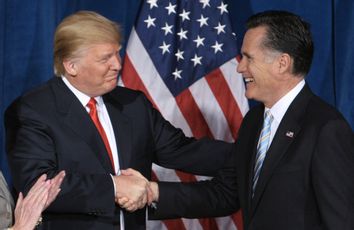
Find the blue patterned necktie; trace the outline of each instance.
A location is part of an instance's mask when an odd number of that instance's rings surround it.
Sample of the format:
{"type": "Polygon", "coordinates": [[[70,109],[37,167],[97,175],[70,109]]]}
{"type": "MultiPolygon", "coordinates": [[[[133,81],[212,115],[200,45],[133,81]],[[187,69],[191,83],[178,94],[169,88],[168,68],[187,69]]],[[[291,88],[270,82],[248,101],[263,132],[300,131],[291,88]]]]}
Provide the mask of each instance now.
{"type": "Polygon", "coordinates": [[[253,197],[257,183],[262,166],[266,155],[266,153],[269,147],[270,141],[271,128],[271,124],[273,120],[273,117],[269,110],[265,112],[264,117],[264,121],[262,130],[260,136],[257,148],[256,162],[255,164],[253,182],[252,193],[252,197],[253,197]]]}

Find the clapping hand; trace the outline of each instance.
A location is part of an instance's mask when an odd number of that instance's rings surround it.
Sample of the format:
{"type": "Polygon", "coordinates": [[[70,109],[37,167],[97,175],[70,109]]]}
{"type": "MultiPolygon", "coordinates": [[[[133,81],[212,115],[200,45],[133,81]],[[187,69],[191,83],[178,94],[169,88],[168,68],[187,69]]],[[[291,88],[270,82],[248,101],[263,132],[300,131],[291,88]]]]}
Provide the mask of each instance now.
{"type": "Polygon", "coordinates": [[[65,176],[65,172],[61,171],[60,173],[53,178],[47,181],[47,176],[48,175],[44,174],[39,177],[36,182],[29,191],[26,197],[22,196],[24,195],[20,191],[17,203],[15,209],[15,225],[11,228],[14,230],[30,230],[34,229],[37,223],[41,218],[41,214],[43,210],[47,208],[56,198],[60,191],[60,186],[65,176]]]}

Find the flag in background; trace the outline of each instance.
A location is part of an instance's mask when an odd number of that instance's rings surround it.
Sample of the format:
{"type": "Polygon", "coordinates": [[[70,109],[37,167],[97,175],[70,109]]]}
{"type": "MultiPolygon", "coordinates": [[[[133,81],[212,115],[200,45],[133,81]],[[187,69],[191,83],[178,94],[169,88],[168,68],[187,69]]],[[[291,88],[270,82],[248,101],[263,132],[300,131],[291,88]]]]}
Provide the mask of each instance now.
{"type": "MultiPolygon", "coordinates": [[[[175,126],[181,128],[187,136],[201,137],[206,136],[217,139],[232,142],[237,138],[237,133],[243,117],[248,110],[248,102],[244,95],[244,85],[242,77],[236,73],[238,49],[236,43],[236,36],[232,31],[229,19],[227,5],[220,0],[148,0],[143,2],[135,24],[129,37],[120,84],[130,88],[143,91],[161,114],[175,126]]],[[[229,217],[202,219],[184,219],[161,221],[148,221],[148,229],[242,229],[241,219],[239,213],[229,217]]],[[[153,174],[155,179],[163,181],[194,181],[206,178],[166,169],[153,165],[153,174]]]]}

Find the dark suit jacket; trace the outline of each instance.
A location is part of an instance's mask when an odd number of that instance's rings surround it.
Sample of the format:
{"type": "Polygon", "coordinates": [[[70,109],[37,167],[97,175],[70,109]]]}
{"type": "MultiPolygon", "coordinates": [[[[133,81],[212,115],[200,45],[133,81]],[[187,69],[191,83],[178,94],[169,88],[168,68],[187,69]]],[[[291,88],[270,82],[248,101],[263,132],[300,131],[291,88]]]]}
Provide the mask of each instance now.
{"type": "Polygon", "coordinates": [[[229,214],[231,210],[235,211],[241,206],[245,230],[354,230],[354,136],[352,130],[340,113],[313,94],[306,84],[305,86],[289,107],[280,124],[266,156],[257,186],[254,197],[251,197],[251,190],[257,144],[263,120],[264,106],[258,106],[250,110],[245,117],[239,133],[239,138],[236,143],[236,158],[230,159],[228,167],[213,181],[190,185],[160,184],[160,199],[158,208],[154,213],[153,218],[167,218],[180,216],[193,217],[221,215],[229,214]]]}
{"type": "MultiPolygon", "coordinates": [[[[67,87],[60,78],[53,78],[42,86],[17,99],[7,110],[5,116],[6,140],[9,163],[15,188],[19,191],[28,191],[38,176],[46,172],[51,178],[61,170],[66,170],[66,176],[63,182],[61,191],[55,202],[45,211],[43,227],[47,229],[113,229],[119,222],[119,207],[114,204],[114,188],[111,176],[113,172],[104,144],[101,139],[98,132],[85,109],[76,97],[67,87]]],[[[139,171],[148,179],[151,175],[151,167],[153,162],[168,168],[178,169],[197,174],[214,175],[217,169],[221,167],[231,151],[232,145],[221,142],[203,139],[199,141],[184,136],[181,130],[175,128],[156,111],[142,93],[124,88],[119,87],[103,96],[114,130],[121,170],[129,167],[139,171]],[[204,154],[210,161],[198,162],[204,154]]],[[[124,213],[126,229],[145,229],[145,210],[140,210],[133,213],[124,213]]]]}

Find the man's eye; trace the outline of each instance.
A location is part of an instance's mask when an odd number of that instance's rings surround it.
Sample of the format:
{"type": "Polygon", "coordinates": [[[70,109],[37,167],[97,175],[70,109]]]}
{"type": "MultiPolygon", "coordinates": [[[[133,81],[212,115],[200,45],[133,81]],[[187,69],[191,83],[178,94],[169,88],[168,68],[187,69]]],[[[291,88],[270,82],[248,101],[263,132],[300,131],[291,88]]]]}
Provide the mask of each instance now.
{"type": "Polygon", "coordinates": [[[251,57],[244,55],[246,56],[244,56],[247,61],[251,61],[253,59],[251,57]]]}
{"type": "Polygon", "coordinates": [[[99,61],[103,63],[104,63],[108,61],[108,57],[104,57],[106,58],[103,58],[99,61]]]}

